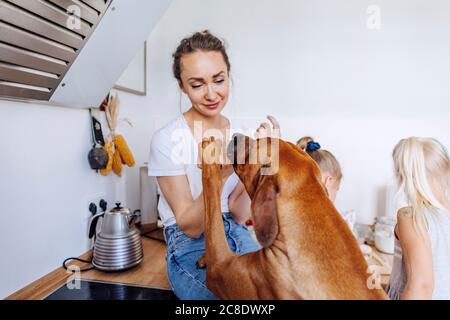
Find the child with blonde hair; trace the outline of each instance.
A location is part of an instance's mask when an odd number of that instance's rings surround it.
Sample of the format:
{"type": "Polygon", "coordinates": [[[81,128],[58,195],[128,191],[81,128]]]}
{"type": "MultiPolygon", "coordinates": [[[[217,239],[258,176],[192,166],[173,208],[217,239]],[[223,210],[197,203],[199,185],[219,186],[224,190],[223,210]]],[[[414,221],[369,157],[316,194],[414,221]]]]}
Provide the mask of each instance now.
{"type": "Polygon", "coordinates": [[[435,139],[411,137],[406,139],[402,139],[395,147],[392,154],[394,165],[395,175],[399,189],[399,194],[403,195],[405,203],[397,212],[397,218],[394,262],[388,292],[391,299],[450,299],[450,203],[449,199],[450,181],[450,162],[448,153],[444,146],[435,139]]]}
{"type": "Polygon", "coordinates": [[[332,153],[326,150],[321,148],[320,144],[311,137],[301,137],[297,142],[297,146],[308,153],[315,161],[319,165],[321,173],[322,178],[322,182],[326,189],[331,200],[334,202],[336,198],[337,192],[339,189],[342,178],[342,173],[341,168],[339,163],[335,157],[332,153]]]}
{"type": "MultiPolygon", "coordinates": [[[[338,190],[339,190],[341,182],[343,176],[340,164],[334,155],[329,151],[321,148],[321,145],[311,137],[306,136],[299,139],[296,144],[299,147],[311,156],[319,166],[321,174],[321,179],[331,201],[335,202],[338,190]]],[[[348,225],[351,230],[353,231],[356,218],[354,210],[351,210],[341,213],[341,215],[348,225]]]]}

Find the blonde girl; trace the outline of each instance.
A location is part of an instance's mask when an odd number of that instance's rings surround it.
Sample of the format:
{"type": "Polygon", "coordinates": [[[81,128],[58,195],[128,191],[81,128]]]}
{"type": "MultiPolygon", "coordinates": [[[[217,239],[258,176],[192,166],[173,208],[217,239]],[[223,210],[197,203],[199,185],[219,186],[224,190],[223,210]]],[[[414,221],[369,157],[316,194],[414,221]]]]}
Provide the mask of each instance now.
{"type": "Polygon", "coordinates": [[[405,202],[397,212],[397,224],[395,229],[396,239],[395,255],[388,293],[392,299],[450,299],[450,203],[449,199],[450,179],[450,162],[448,153],[444,146],[435,139],[411,137],[406,139],[402,139],[395,147],[392,154],[394,165],[395,175],[399,189],[399,193],[403,195],[405,202]]]}

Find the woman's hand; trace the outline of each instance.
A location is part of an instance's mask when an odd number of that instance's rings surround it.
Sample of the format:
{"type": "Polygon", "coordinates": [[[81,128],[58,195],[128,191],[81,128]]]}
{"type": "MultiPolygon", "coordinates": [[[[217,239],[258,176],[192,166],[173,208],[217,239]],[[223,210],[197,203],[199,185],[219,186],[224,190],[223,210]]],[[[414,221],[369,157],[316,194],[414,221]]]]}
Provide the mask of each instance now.
{"type": "Polygon", "coordinates": [[[267,118],[272,125],[272,129],[270,125],[270,124],[266,122],[262,123],[256,131],[255,135],[255,139],[260,139],[268,137],[280,139],[281,137],[280,127],[279,123],[275,117],[268,115],[267,118]]]}

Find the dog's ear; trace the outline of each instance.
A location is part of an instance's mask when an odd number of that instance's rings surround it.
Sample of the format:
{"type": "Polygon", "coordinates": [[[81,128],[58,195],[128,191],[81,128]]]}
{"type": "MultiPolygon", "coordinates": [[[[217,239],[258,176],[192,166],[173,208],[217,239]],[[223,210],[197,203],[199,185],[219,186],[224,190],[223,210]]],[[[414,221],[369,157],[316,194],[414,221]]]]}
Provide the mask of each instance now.
{"type": "Polygon", "coordinates": [[[260,244],[264,247],[269,247],[273,242],[278,234],[279,230],[277,210],[276,199],[277,201],[278,191],[276,185],[274,184],[273,177],[266,176],[258,187],[254,197],[252,200],[252,204],[254,223],[255,234],[260,244]]]}

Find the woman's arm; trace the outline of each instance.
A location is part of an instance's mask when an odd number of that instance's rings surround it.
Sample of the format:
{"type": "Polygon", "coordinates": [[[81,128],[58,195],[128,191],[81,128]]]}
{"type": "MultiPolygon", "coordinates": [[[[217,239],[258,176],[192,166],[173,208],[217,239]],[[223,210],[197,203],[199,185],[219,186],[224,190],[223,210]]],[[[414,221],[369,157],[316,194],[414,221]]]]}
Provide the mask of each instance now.
{"type": "MultiPolygon", "coordinates": [[[[166,176],[156,177],[161,190],[171,209],[175,216],[178,225],[183,232],[188,236],[192,238],[199,238],[204,231],[204,207],[203,192],[201,192],[197,198],[193,200],[188,181],[187,178],[184,174],[183,176],[166,176]]],[[[222,172],[221,189],[222,189],[225,182],[233,170],[231,165],[222,166],[221,174],[222,172]]]]}
{"type": "Polygon", "coordinates": [[[397,231],[402,250],[407,277],[407,282],[404,290],[401,296],[401,300],[416,300],[423,299],[427,300],[431,299],[434,288],[434,277],[432,259],[432,254],[430,241],[428,235],[422,236],[416,229],[413,224],[413,217],[410,208],[403,208],[398,211],[397,231]]]}
{"type": "Polygon", "coordinates": [[[230,195],[228,203],[229,209],[235,221],[239,224],[245,223],[250,216],[251,212],[251,200],[242,182],[240,180],[236,187],[230,195]]]}
{"type": "Polygon", "coordinates": [[[198,238],[204,231],[204,213],[203,192],[194,200],[190,190],[188,181],[186,176],[166,176],[164,177],[157,177],[158,183],[163,194],[174,214],[178,225],[183,232],[188,236],[194,238],[198,238]]]}

